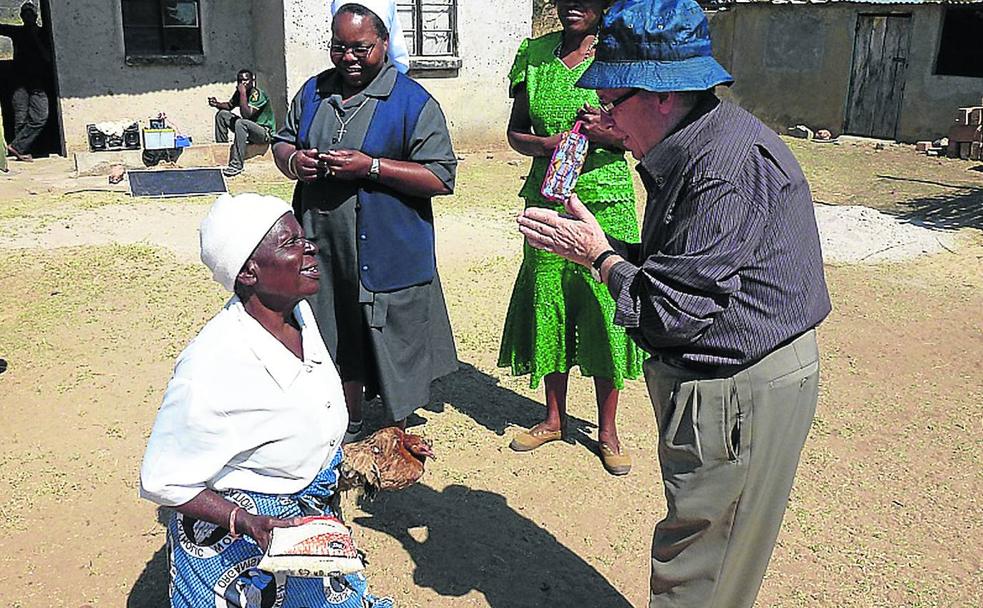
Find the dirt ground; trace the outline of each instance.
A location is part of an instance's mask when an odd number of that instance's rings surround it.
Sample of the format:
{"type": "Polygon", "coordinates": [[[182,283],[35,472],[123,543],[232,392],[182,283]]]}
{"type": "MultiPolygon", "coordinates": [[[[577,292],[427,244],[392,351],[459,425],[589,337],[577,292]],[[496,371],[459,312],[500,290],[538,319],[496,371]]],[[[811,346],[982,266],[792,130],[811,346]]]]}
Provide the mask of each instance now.
{"type": "MultiPolygon", "coordinates": [[[[826,266],[835,311],[820,328],[823,372],[819,407],[772,563],[757,603],[763,607],[965,607],[983,605],[983,369],[983,174],[974,163],[926,159],[905,148],[793,143],[821,203],[869,205],[913,223],[961,233],[960,248],[891,265],[826,266]]],[[[101,190],[103,181],[66,179],[67,161],[51,160],[0,178],[0,356],[10,364],[0,381],[0,607],[166,606],[165,534],[155,507],[137,497],[139,462],[175,356],[226,298],[196,259],[194,230],[209,200],[141,201],[101,190]]],[[[650,533],[666,509],[656,462],[656,428],[642,382],[629,383],[618,416],[621,436],[636,462],[627,478],[608,477],[595,455],[596,416],[590,382],[573,373],[570,400],[578,440],[522,455],[507,450],[510,434],[543,416],[542,393],[495,367],[501,326],[521,252],[512,221],[524,164],[506,153],[466,155],[456,195],[438,202],[439,261],[463,369],[435,384],[434,403],[417,420],[440,454],[421,484],[348,513],[370,561],[367,572],[374,591],[394,596],[400,606],[567,607],[611,608],[647,605],[650,533]]],[[[290,193],[269,167],[252,166],[232,189],[290,193]]]]}

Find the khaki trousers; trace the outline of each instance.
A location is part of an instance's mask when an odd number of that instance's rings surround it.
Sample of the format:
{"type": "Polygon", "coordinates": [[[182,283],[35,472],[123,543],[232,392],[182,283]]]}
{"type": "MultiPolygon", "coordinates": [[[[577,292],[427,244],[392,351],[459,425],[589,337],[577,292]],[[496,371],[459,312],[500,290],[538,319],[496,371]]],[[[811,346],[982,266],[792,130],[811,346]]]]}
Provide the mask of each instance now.
{"type": "Polygon", "coordinates": [[[656,525],[652,547],[650,608],[744,608],[754,603],[777,538],[801,452],[815,412],[818,393],[819,364],[815,330],[809,331],[744,370],[727,377],[696,373],[651,358],[645,365],[645,377],[660,431],[658,450],[668,509],[666,517],[656,525]]]}

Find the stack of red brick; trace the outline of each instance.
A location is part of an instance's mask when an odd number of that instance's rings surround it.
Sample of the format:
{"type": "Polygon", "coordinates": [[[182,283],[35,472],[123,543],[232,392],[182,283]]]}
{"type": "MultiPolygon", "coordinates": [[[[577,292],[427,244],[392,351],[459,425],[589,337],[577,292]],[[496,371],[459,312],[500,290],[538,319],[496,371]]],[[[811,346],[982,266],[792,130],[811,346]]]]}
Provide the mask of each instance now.
{"type": "Polygon", "coordinates": [[[952,158],[960,158],[966,160],[980,160],[983,153],[983,130],[980,125],[983,121],[983,106],[959,108],[956,114],[954,124],[950,126],[948,137],[947,157],[952,158]]]}

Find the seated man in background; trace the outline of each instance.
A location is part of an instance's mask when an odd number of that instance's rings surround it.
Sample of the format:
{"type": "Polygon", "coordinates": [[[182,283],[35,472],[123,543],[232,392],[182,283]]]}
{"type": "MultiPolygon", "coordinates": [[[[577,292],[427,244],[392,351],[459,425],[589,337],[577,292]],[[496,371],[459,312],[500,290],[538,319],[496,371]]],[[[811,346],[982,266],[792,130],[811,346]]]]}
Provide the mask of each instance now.
{"type": "Polygon", "coordinates": [[[228,177],[235,176],[243,172],[247,143],[269,143],[275,124],[272,106],[266,93],[256,86],[255,76],[250,69],[241,69],[237,75],[237,89],[228,102],[220,102],[214,97],[208,97],[209,106],[219,109],[215,117],[215,141],[222,143],[229,142],[228,135],[230,130],[234,132],[234,140],[230,150],[230,156],[228,166],[222,173],[228,177]],[[233,113],[232,109],[239,109],[239,117],[233,113]]]}

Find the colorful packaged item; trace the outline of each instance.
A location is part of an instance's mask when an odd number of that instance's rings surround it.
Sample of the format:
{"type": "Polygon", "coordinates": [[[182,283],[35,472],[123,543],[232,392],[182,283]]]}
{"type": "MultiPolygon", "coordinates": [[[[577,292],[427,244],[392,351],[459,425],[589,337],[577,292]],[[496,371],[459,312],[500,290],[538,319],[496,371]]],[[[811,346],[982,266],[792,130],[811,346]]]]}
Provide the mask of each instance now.
{"type": "Polygon", "coordinates": [[[588,138],[579,132],[582,125],[582,121],[577,121],[574,125],[572,130],[563,137],[553,153],[550,164],[541,188],[541,194],[548,200],[560,203],[564,202],[572,195],[578,179],[588,154],[589,142],[588,138]]]}

